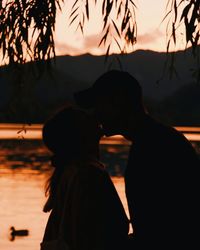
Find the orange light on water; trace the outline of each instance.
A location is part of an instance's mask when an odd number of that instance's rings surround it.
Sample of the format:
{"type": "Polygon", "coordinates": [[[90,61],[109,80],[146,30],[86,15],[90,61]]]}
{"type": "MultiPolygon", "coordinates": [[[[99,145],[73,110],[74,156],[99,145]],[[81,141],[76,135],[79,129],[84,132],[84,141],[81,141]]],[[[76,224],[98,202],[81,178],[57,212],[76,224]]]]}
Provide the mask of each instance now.
{"type": "Polygon", "coordinates": [[[185,127],[180,126],[176,126],[178,127],[175,127],[175,129],[181,132],[192,132],[196,133],[200,132],[200,127],[189,127],[183,126],[185,127]]]}
{"type": "Polygon", "coordinates": [[[42,126],[38,126],[38,125],[31,127],[33,126],[27,126],[26,125],[25,130],[22,125],[12,124],[13,125],[2,124],[4,125],[0,125],[0,139],[18,139],[22,138],[27,139],[41,139],[42,137],[42,129],[41,131],[42,126]]]}
{"type": "Polygon", "coordinates": [[[186,133],[184,133],[184,136],[190,141],[200,141],[200,134],[186,133]]]}
{"type": "MultiPolygon", "coordinates": [[[[42,138],[42,124],[25,125],[21,124],[0,124],[0,139],[18,139],[22,138],[27,139],[36,139],[41,140],[42,138]]],[[[193,141],[200,141],[200,127],[175,127],[175,129],[183,133],[188,140],[193,141]]],[[[110,144],[115,145],[130,145],[131,143],[132,142],[126,140],[123,136],[119,135],[114,135],[116,136],[107,137],[103,137],[100,142],[100,144],[104,144],[106,145],[110,144]]]]}

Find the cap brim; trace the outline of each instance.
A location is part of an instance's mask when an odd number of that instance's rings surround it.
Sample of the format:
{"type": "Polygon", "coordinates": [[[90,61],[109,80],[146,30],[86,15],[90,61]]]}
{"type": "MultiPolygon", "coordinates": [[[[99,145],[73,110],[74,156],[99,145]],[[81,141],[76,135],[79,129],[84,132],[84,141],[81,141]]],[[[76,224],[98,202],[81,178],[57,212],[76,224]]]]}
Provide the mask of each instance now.
{"type": "Polygon", "coordinates": [[[92,88],[90,88],[80,91],[74,93],[74,98],[76,102],[80,107],[87,108],[92,108],[94,105],[95,99],[94,92],[92,88]]]}

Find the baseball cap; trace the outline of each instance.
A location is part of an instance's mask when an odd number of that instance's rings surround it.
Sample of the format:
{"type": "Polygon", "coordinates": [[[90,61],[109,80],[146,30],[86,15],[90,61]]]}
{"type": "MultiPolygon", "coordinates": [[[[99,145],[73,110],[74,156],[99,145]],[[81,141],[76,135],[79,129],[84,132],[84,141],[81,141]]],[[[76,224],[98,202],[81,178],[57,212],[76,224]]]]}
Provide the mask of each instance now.
{"type": "Polygon", "coordinates": [[[96,98],[100,96],[105,95],[111,96],[116,94],[123,96],[130,96],[137,99],[137,98],[141,99],[142,93],[141,87],[138,81],[130,74],[128,72],[116,70],[111,70],[101,75],[94,83],[91,87],[74,93],[74,98],[77,104],[82,107],[88,109],[86,108],[91,108],[95,106],[95,102],[96,98]]]}

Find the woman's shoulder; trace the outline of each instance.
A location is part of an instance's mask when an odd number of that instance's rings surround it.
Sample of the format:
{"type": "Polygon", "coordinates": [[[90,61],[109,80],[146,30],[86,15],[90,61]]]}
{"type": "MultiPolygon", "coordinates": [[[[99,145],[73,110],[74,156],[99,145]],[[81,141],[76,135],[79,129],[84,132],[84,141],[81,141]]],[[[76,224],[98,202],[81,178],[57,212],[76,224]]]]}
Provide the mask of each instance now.
{"type": "Polygon", "coordinates": [[[81,167],[79,167],[78,171],[81,176],[91,178],[95,178],[93,179],[99,178],[103,178],[106,174],[107,176],[107,171],[105,170],[105,166],[100,161],[94,160],[88,160],[90,161],[85,161],[81,167]]]}
{"type": "Polygon", "coordinates": [[[105,169],[105,168],[104,164],[97,160],[92,160],[94,159],[90,160],[84,160],[77,162],[72,163],[71,165],[67,166],[62,176],[62,182],[65,183],[69,182],[72,178],[75,181],[83,180],[87,180],[88,181],[92,179],[99,179],[106,178],[104,177],[109,175],[105,169]]]}

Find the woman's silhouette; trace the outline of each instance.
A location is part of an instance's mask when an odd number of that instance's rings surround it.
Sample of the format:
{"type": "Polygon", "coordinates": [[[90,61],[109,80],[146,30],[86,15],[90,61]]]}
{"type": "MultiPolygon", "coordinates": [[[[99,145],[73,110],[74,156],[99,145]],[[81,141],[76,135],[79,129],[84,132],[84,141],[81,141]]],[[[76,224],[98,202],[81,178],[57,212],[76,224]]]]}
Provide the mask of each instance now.
{"type": "Polygon", "coordinates": [[[68,244],[69,249],[78,250],[90,250],[125,249],[126,239],[127,241],[129,223],[119,197],[109,176],[105,170],[103,164],[99,162],[99,143],[101,131],[93,117],[80,110],[72,108],[66,108],[58,113],[45,124],[43,128],[43,140],[48,149],[53,153],[52,160],[52,164],[54,167],[54,171],[48,183],[46,191],[48,198],[44,208],[44,212],[52,211],[48,220],[43,239],[43,243],[54,241],[59,238],[62,230],[62,238],[68,244]]]}

